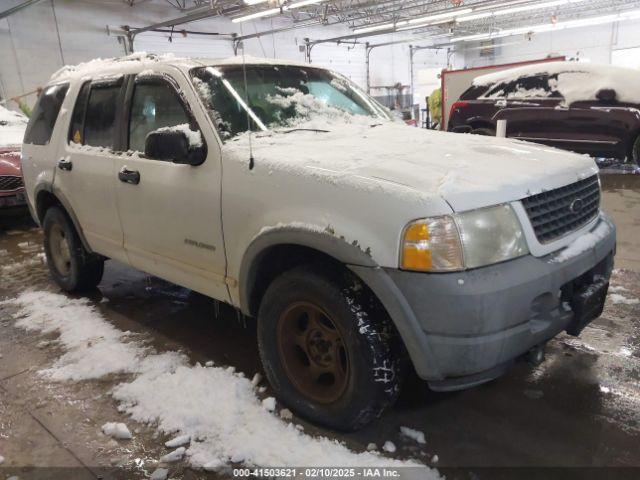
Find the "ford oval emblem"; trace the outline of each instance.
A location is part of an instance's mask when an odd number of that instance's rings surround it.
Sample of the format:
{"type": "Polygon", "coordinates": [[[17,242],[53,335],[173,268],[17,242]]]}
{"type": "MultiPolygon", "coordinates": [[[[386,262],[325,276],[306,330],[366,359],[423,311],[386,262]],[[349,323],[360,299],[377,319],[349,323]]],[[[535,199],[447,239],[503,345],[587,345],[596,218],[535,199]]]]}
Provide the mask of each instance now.
{"type": "Polygon", "coordinates": [[[570,204],[569,208],[570,212],[574,214],[578,214],[581,213],[584,207],[584,202],[581,198],[577,198],[570,204]]]}

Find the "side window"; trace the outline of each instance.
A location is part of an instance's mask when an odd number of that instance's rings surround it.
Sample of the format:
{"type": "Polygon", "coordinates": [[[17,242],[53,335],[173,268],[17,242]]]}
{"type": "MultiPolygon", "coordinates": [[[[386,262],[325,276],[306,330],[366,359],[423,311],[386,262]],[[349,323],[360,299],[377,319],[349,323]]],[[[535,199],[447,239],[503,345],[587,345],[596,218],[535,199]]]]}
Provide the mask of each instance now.
{"type": "Polygon", "coordinates": [[[60,84],[47,87],[40,96],[35,106],[25,133],[24,144],[47,145],[50,141],[55,124],[57,118],[68,89],[68,84],[60,84]]]}
{"type": "Polygon", "coordinates": [[[161,80],[151,80],[146,82],[136,83],[132,100],[129,127],[129,150],[144,152],[146,138],[149,133],[164,127],[173,127],[192,123],[188,114],[174,88],[165,81],[161,80]]]}
{"type": "Polygon", "coordinates": [[[83,144],[84,140],[84,124],[87,102],[92,82],[88,81],[83,84],[77,96],[72,116],[69,133],[69,141],[78,144],[83,144]]]}
{"type": "Polygon", "coordinates": [[[91,87],[87,104],[84,126],[84,140],[83,144],[98,147],[115,148],[116,120],[117,105],[120,99],[121,84],[97,84],[93,83],[91,87]]]}

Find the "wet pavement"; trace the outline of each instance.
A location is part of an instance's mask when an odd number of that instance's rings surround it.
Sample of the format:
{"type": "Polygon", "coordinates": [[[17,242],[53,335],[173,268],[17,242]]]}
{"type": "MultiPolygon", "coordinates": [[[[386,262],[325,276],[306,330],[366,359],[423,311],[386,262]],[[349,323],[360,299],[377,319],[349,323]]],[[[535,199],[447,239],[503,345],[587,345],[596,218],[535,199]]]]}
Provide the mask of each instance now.
{"type": "MultiPolygon", "coordinates": [[[[615,303],[609,300],[603,316],[587,328],[579,338],[562,335],[548,344],[546,362],[535,368],[519,362],[504,377],[475,389],[453,393],[434,393],[415,376],[408,379],[398,404],[380,421],[355,434],[337,435],[294,418],[306,431],[337,438],[356,450],[364,450],[371,441],[380,447],[388,439],[398,445],[397,458],[414,458],[439,468],[449,478],[604,478],[640,478],[640,304],[615,303]],[[425,432],[427,445],[419,445],[399,435],[399,426],[407,426],[425,432]],[[568,469],[537,470],[537,467],[573,467],[568,469]],[[620,467],[605,472],[598,467],[620,467]]],[[[115,466],[122,468],[116,478],[143,478],[153,471],[156,459],[166,452],[152,426],[138,425],[119,413],[108,391],[122,379],[110,378],[93,381],[56,383],[44,380],[36,372],[50,365],[62,352],[49,342],[53,337],[30,334],[13,326],[13,319],[0,306],[0,454],[7,459],[0,469],[0,480],[14,473],[24,478],[56,472],[65,478],[110,477],[101,468],[115,466]],[[100,426],[107,421],[125,421],[135,431],[133,441],[119,442],[101,435],[100,426]],[[62,470],[40,470],[33,467],[58,467],[62,470]]],[[[142,333],[157,350],[182,350],[195,362],[232,365],[249,376],[260,370],[253,323],[239,320],[233,309],[190,291],[113,262],[108,262],[103,282],[91,296],[96,308],[119,329],[142,333]]],[[[629,299],[640,298],[640,176],[612,175],[603,176],[604,207],[617,221],[619,238],[618,255],[612,284],[615,293],[629,299]]],[[[26,220],[4,221],[0,226],[0,300],[28,288],[60,291],[49,279],[43,257],[41,232],[26,220]]],[[[179,464],[172,467],[172,478],[198,478],[207,476],[179,464]]]]}

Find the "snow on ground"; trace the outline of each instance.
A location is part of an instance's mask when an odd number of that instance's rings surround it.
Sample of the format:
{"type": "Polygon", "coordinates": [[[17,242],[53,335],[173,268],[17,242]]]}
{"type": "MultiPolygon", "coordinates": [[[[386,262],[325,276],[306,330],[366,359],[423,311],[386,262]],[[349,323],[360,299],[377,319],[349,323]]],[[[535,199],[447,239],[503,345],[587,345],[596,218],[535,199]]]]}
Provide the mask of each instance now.
{"type": "Polygon", "coordinates": [[[635,298],[628,298],[620,294],[614,293],[610,293],[608,297],[614,304],[636,305],[640,304],[640,300],[635,298]]]}
{"type": "Polygon", "coordinates": [[[404,426],[400,426],[400,430],[403,435],[415,441],[420,444],[426,444],[425,436],[423,432],[404,426]]]}
{"type": "MultiPolygon", "coordinates": [[[[31,331],[47,334],[59,333],[58,343],[66,352],[49,368],[40,374],[57,381],[95,379],[118,373],[134,373],[134,379],[117,384],[110,393],[120,404],[119,410],[129,414],[133,420],[150,424],[163,433],[181,435],[167,443],[174,447],[192,440],[184,452],[177,450],[170,455],[183,453],[193,467],[215,470],[232,462],[255,466],[333,466],[384,467],[423,466],[415,461],[404,461],[387,458],[375,452],[355,453],[335,440],[307,435],[269,411],[256,395],[255,388],[251,381],[232,367],[190,365],[186,356],[177,352],[157,353],[142,345],[142,340],[115,328],[103,318],[87,299],[70,299],[63,295],[46,292],[26,292],[1,304],[17,307],[16,325],[31,331]]],[[[439,478],[438,471],[426,468],[418,470],[420,478],[439,478]]],[[[385,451],[394,452],[395,446],[387,441],[385,451]]]]}

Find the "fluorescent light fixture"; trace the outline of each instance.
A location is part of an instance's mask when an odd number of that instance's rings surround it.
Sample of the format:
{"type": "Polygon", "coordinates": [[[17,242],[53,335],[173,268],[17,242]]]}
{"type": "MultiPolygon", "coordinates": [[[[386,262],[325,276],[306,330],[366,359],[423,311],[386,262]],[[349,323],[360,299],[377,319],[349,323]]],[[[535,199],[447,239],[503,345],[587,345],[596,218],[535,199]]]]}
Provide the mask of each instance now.
{"type": "Polygon", "coordinates": [[[450,19],[446,19],[444,20],[436,21],[432,21],[427,23],[415,24],[406,26],[399,28],[397,28],[397,31],[403,31],[412,30],[424,27],[431,26],[439,25],[449,23],[450,19]]]}
{"type": "Polygon", "coordinates": [[[299,8],[310,5],[320,3],[325,0],[301,0],[296,2],[289,4],[284,7],[284,10],[294,9],[299,8]]]}
{"type": "Polygon", "coordinates": [[[376,25],[372,26],[360,27],[353,30],[354,35],[355,34],[366,33],[383,30],[394,29],[396,25],[396,24],[392,23],[388,23],[386,24],[376,25]]]}
{"type": "Polygon", "coordinates": [[[510,29],[489,33],[477,34],[452,38],[451,43],[485,40],[529,33],[539,33],[591,26],[629,20],[640,19],[640,10],[634,10],[615,14],[574,20],[555,23],[548,23],[510,29]]]}
{"type": "Polygon", "coordinates": [[[232,19],[232,23],[238,23],[247,21],[273,15],[279,14],[282,10],[279,8],[272,8],[270,9],[264,10],[243,16],[232,19]]]}
{"type": "Polygon", "coordinates": [[[555,7],[572,3],[579,3],[585,0],[553,0],[535,4],[516,6],[508,8],[484,12],[474,13],[456,18],[456,22],[465,22],[495,16],[500,16],[524,12],[529,11],[555,7]]]}
{"type": "Polygon", "coordinates": [[[415,18],[407,21],[410,25],[416,23],[420,24],[440,20],[451,19],[460,15],[470,13],[474,10],[470,8],[464,8],[466,9],[461,9],[428,16],[415,18]]]}
{"type": "MultiPolygon", "coordinates": [[[[283,11],[300,8],[306,6],[323,2],[324,0],[302,0],[285,5],[280,8],[273,8],[260,11],[250,14],[232,19],[232,23],[238,23],[256,19],[279,14],[283,11]]],[[[255,4],[264,3],[269,0],[245,0],[245,3],[254,2],[250,4],[255,4]]]]}

